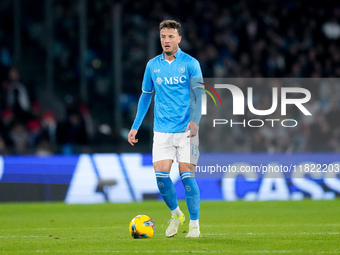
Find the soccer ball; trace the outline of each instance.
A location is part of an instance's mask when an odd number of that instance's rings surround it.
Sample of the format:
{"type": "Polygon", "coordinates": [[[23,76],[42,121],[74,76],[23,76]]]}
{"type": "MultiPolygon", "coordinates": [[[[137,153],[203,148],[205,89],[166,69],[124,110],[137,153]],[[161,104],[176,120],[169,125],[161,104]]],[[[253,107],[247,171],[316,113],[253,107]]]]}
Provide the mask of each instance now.
{"type": "Polygon", "coordinates": [[[131,236],[136,239],[151,238],[154,234],[155,230],[155,226],[154,222],[149,216],[145,215],[138,215],[132,219],[129,225],[129,231],[131,236]]]}

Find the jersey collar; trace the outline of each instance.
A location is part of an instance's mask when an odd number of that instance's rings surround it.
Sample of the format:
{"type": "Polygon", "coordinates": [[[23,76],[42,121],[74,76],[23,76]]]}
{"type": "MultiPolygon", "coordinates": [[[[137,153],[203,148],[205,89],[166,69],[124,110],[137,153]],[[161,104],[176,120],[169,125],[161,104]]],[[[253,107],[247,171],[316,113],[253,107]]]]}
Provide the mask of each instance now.
{"type": "MultiPolygon", "coordinates": [[[[174,56],[175,56],[175,59],[177,59],[181,56],[182,52],[181,48],[179,47],[177,52],[176,52],[174,56]]],[[[162,60],[166,59],[164,57],[164,51],[161,55],[161,60],[162,60]]]]}

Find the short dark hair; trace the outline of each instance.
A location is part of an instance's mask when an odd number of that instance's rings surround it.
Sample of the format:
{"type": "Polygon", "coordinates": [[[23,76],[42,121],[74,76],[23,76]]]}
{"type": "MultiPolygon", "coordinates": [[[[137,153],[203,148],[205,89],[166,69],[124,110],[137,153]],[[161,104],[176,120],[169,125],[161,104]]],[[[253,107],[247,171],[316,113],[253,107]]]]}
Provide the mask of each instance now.
{"type": "Polygon", "coordinates": [[[159,26],[159,30],[162,30],[164,28],[171,28],[176,29],[179,35],[181,35],[181,24],[178,22],[174,20],[165,20],[161,22],[159,26]]]}

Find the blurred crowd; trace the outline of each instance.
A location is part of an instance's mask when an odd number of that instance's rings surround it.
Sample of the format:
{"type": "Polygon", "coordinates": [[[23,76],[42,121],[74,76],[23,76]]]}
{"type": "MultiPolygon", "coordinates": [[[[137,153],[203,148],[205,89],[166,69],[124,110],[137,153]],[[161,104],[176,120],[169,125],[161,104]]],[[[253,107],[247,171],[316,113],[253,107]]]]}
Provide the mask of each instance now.
{"type": "Polygon", "coordinates": [[[20,80],[20,74],[17,68],[12,67],[9,71],[8,79],[3,82],[0,91],[0,104],[1,108],[0,123],[0,154],[30,154],[47,155],[59,152],[65,154],[69,154],[77,152],[86,152],[85,148],[89,141],[91,130],[87,130],[92,126],[90,114],[87,107],[75,98],[71,98],[65,106],[66,112],[66,118],[58,121],[53,111],[49,110],[44,110],[41,104],[37,101],[32,101],[28,92],[25,86],[20,80]],[[81,146],[81,151],[77,148],[81,146]]]}
{"type": "MultiPolygon", "coordinates": [[[[159,1],[142,0],[138,1],[128,0],[115,1],[105,0],[88,1],[88,47],[86,69],[91,98],[85,103],[79,96],[79,54],[78,43],[79,21],[78,17],[79,1],[54,0],[54,58],[56,95],[61,95],[66,114],[61,115],[54,109],[46,109],[35,91],[42,89],[41,81],[34,78],[40,74],[25,71],[32,63],[23,59],[44,54],[44,25],[44,0],[37,0],[35,7],[22,0],[22,37],[25,41],[20,69],[13,67],[13,55],[12,28],[13,18],[8,12],[11,1],[3,1],[0,7],[0,153],[20,154],[35,153],[56,153],[95,152],[98,144],[107,143],[108,151],[125,151],[129,148],[118,130],[114,136],[115,124],[105,120],[110,118],[114,105],[112,101],[112,6],[119,3],[121,7],[122,25],[122,66],[123,84],[121,102],[124,129],[128,130],[133,122],[141,89],[141,83],[145,66],[149,58],[150,40],[156,40],[153,51],[158,55],[161,51],[157,35],[159,22],[165,19],[176,19],[182,23],[183,31],[180,47],[186,52],[197,58],[200,63],[204,77],[231,77],[340,78],[340,2],[331,0],[319,1],[315,0],[307,1],[279,0],[272,1],[260,0],[221,1],[201,0],[193,2],[189,0],[159,1]]],[[[338,83],[325,82],[308,88],[313,96],[310,107],[314,110],[312,120],[304,120],[302,116],[297,116],[303,125],[294,134],[265,128],[244,132],[240,137],[236,129],[224,149],[228,151],[251,152],[273,152],[340,151],[340,92],[338,83]]],[[[148,113],[139,133],[148,136],[152,127],[152,113],[148,113]]],[[[266,87],[258,88],[258,109],[267,107],[266,87]]],[[[44,69],[43,61],[35,61],[38,70],[44,69]]],[[[140,143],[151,143],[146,136],[140,143]]],[[[144,152],[150,152],[150,146],[145,146],[144,152]]]]}

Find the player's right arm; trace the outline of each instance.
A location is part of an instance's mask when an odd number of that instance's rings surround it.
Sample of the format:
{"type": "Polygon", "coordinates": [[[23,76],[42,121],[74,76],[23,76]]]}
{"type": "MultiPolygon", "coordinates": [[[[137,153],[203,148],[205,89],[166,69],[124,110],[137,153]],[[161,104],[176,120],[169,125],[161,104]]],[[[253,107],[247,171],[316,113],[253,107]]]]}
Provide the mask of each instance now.
{"type": "Polygon", "coordinates": [[[139,100],[136,117],[133,124],[131,129],[128,135],[128,141],[133,147],[134,145],[134,144],[138,142],[138,139],[135,138],[139,128],[148,110],[151,103],[152,97],[152,91],[151,93],[147,93],[143,91],[139,100]]]}
{"type": "Polygon", "coordinates": [[[141,124],[150,106],[152,100],[153,88],[153,82],[151,77],[150,66],[150,60],[146,67],[144,74],[143,82],[142,87],[142,93],[139,100],[138,105],[136,117],[133,124],[131,129],[128,135],[128,142],[133,146],[135,145],[134,144],[138,142],[138,139],[136,139],[136,135],[141,124]]]}
{"type": "Polygon", "coordinates": [[[139,130],[133,129],[131,129],[128,135],[128,141],[133,147],[134,145],[134,144],[138,142],[138,139],[136,139],[136,135],[138,131],[139,130]]]}

